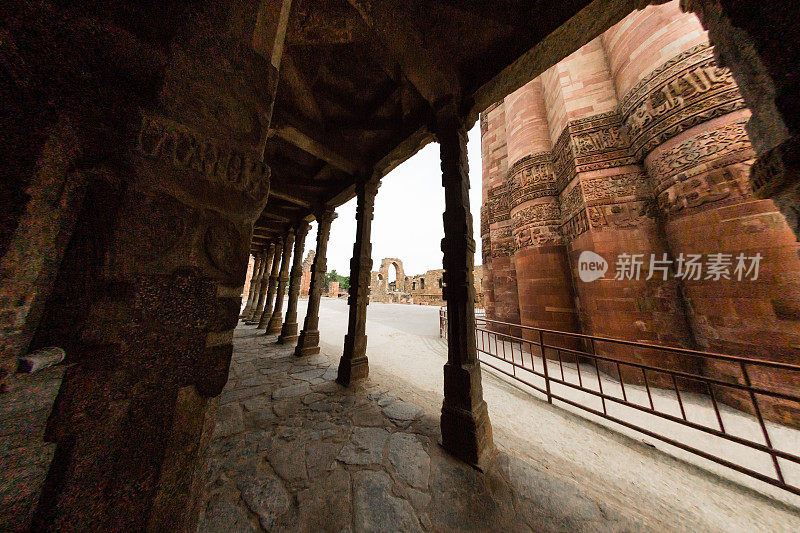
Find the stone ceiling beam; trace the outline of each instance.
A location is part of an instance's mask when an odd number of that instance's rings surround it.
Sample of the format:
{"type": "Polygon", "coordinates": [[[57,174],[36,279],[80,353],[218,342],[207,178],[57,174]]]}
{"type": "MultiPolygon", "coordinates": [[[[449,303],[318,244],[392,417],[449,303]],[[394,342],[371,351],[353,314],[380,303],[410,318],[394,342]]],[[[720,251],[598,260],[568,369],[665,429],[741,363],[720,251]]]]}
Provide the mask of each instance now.
{"type": "Polygon", "coordinates": [[[270,190],[270,197],[278,198],[287,202],[307,208],[311,208],[311,203],[307,200],[297,191],[293,191],[280,184],[273,183],[270,190]]]}
{"type": "Polygon", "coordinates": [[[308,153],[350,174],[354,174],[362,165],[355,161],[333,150],[294,127],[289,125],[285,125],[277,127],[270,131],[270,134],[278,137],[308,153]]]}
{"type": "Polygon", "coordinates": [[[424,37],[419,30],[410,23],[415,17],[403,10],[403,3],[394,1],[348,0],[366,24],[376,35],[377,40],[400,66],[404,75],[416,88],[425,100],[433,105],[442,97],[450,95],[457,96],[461,93],[458,74],[450,64],[433,59],[438,57],[436,50],[423,47],[424,37]]]}
{"type": "Polygon", "coordinates": [[[288,88],[292,93],[294,102],[300,107],[299,111],[303,113],[311,120],[318,123],[324,123],[324,116],[316,100],[315,92],[305,78],[303,74],[297,67],[289,51],[285,50],[283,56],[282,74],[287,84],[288,88]]]}

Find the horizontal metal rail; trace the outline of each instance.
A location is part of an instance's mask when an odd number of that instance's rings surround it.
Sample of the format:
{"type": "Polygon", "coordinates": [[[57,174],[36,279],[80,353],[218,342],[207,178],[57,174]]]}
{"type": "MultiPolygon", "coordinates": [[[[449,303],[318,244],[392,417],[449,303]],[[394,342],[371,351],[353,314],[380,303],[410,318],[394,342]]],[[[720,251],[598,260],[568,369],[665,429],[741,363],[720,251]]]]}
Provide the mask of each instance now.
{"type": "MultiPolygon", "coordinates": [[[[800,365],[796,364],[642,343],[576,333],[551,330],[494,320],[476,314],[476,347],[482,364],[518,381],[544,395],[550,404],[555,400],[582,410],[800,496],[800,365]],[[755,455],[766,454],[770,459],[773,476],[745,464],[755,456],[726,458],[720,454],[722,441],[751,449],[755,455]],[[692,429],[694,438],[702,434],[718,439],[699,447],[695,441],[660,425],[645,427],[635,411],[692,429]],[[751,424],[754,419],[761,438],[756,439],[734,432],[724,418],[733,418],[751,424]],[[682,368],[670,368],[665,357],[678,355],[694,363],[682,368]],[[690,415],[705,414],[711,409],[716,424],[708,425],[691,419],[690,415]],[[625,358],[636,350],[649,353],[648,361],[662,361],[656,364],[625,358]],[[736,372],[721,375],[709,362],[725,365],[736,372]],[[630,397],[634,392],[647,398],[639,404],[630,397]],[[753,375],[769,385],[751,383],[753,375]],[[775,407],[770,420],[764,409],[775,407]],[[784,441],[784,445],[776,444],[775,436],[784,441]],[[664,402],[672,407],[671,412],[663,407],[664,402]],[[615,413],[608,413],[613,404],[615,413]],[[610,394],[612,389],[622,394],[610,394]]],[[[447,311],[440,308],[440,337],[447,339],[447,311]]]]}

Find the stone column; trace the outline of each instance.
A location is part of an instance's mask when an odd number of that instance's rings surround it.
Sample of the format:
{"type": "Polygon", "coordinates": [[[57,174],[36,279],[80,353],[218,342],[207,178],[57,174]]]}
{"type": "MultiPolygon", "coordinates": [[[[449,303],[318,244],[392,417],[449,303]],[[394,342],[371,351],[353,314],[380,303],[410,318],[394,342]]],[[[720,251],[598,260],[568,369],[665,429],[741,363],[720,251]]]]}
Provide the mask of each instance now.
{"type": "Polygon", "coordinates": [[[255,304],[256,296],[258,292],[258,286],[260,279],[263,257],[263,251],[259,251],[254,254],[254,264],[247,297],[247,303],[240,316],[240,318],[245,318],[250,315],[255,304]]]}
{"type": "Polygon", "coordinates": [[[367,308],[369,301],[370,276],[372,264],[370,239],[375,197],[380,183],[376,178],[366,179],[360,176],[356,184],[357,202],[357,230],[350,267],[351,266],[349,297],[349,314],[348,331],[345,337],[343,354],[339,364],[337,382],[346,385],[355,380],[367,377],[369,371],[366,353],[367,338],[365,333],[367,308]]]}
{"type": "Polygon", "coordinates": [[[289,299],[285,318],[278,341],[279,343],[283,344],[295,341],[298,337],[297,307],[301,286],[301,280],[303,272],[303,256],[305,239],[310,227],[306,222],[301,222],[296,229],[296,235],[294,249],[294,260],[290,278],[289,293],[289,299]]]}
{"type": "Polygon", "coordinates": [[[441,417],[442,445],[448,452],[470,464],[480,467],[494,449],[491,426],[486,403],[482,396],[481,373],[475,342],[475,327],[473,271],[475,247],[469,201],[469,180],[467,156],[467,135],[464,124],[456,114],[455,105],[451,104],[437,113],[436,134],[440,144],[442,180],[445,191],[445,211],[443,215],[445,237],[442,241],[444,276],[443,291],[448,313],[448,360],[444,367],[444,398],[441,417]]]}
{"type": "MultiPolygon", "coordinates": [[[[213,427],[216,399],[227,380],[254,222],[265,207],[269,189],[269,169],[262,160],[274,100],[281,47],[265,52],[256,12],[231,11],[231,3],[208,1],[185,10],[153,10],[141,4],[143,19],[163,17],[157,38],[137,30],[123,17],[111,19],[98,7],[86,4],[78,19],[53,4],[43,16],[54,16],[65,31],[48,33],[47,49],[68,49],[80,71],[44,81],[51,84],[78,83],[60,89],[87,99],[85,113],[74,117],[82,144],[80,165],[109,188],[107,212],[82,211],[80,227],[102,230],[85,234],[94,247],[84,261],[98,261],[96,290],[82,296],[87,310],[80,323],[81,342],[72,354],[43,438],[55,444],[55,451],[30,529],[34,531],[87,530],[116,531],[194,531],[201,476],[213,427]],[[109,221],[102,226],[82,223],[87,219],[109,221]],[[242,115],[219,113],[220,108],[239,110],[242,115]],[[163,20],[177,11],[186,19],[163,20]],[[175,25],[179,38],[166,34],[175,25]],[[254,50],[255,31],[260,46],[254,50]],[[80,57],[89,49],[93,57],[80,57]]],[[[286,22],[273,23],[282,37],[286,22]]],[[[267,9],[288,5],[289,1],[271,3],[267,9]]],[[[68,247],[84,245],[73,239],[68,247]]],[[[58,68],[75,68],[69,62],[58,68]]],[[[31,28],[44,21],[37,17],[31,28]]]]}
{"type": "Polygon", "coordinates": [[[292,247],[295,237],[293,228],[288,231],[284,240],[284,244],[282,252],[282,259],[273,311],[266,329],[266,334],[271,335],[280,333],[283,320],[283,316],[282,312],[284,299],[289,278],[289,266],[292,254],[292,247]]]}
{"type": "Polygon", "coordinates": [[[250,318],[245,323],[250,325],[257,324],[263,312],[267,289],[267,274],[273,262],[273,256],[276,245],[270,242],[268,249],[265,251],[262,263],[261,273],[258,280],[258,291],[250,318]]]}
{"type": "Polygon", "coordinates": [[[322,291],[324,287],[324,281],[327,265],[326,256],[327,244],[331,228],[331,224],[337,215],[332,207],[327,207],[315,215],[318,224],[317,231],[317,244],[311,272],[311,279],[307,310],[302,331],[299,336],[295,352],[295,356],[305,356],[319,353],[319,308],[322,291]]]}
{"type": "Polygon", "coordinates": [[[283,247],[283,240],[279,239],[274,246],[271,263],[271,269],[268,280],[263,281],[261,286],[266,286],[266,293],[264,305],[257,317],[258,323],[257,329],[265,329],[272,314],[274,299],[277,287],[281,258],[283,247]]]}
{"type": "MultiPolygon", "coordinates": [[[[507,144],[510,192],[510,207],[515,246],[514,252],[521,323],[528,326],[559,331],[578,332],[579,328],[575,306],[568,257],[561,229],[562,216],[555,173],[553,169],[551,144],[542,81],[538,77],[505,98],[507,144]]],[[[547,338],[551,342],[574,347],[562,337],[547,338]]],[[[523,329],[523,335],[537,341],[539,335],[523,329]]],[[[569,218],[575,213],[567,212],[569,218]]]]}

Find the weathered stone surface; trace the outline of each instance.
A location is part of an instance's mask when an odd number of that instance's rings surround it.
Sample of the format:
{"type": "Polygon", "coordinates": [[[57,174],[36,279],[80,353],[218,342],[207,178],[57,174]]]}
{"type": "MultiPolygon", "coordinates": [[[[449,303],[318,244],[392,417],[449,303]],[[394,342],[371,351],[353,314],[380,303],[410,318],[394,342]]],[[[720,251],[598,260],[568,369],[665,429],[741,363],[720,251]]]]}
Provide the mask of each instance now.
{"type": "Polygon", "coordinates": [[[253,531],[254,526],[245,509],[234,501],[234,494],[221,492],[212,495],[208,503],[203,517],[198,528],[198,533],[218,533],[222,531],[243,532],[248,532],[253,531]]]}
{"type": "Polygon", "coordinates": [[[367,471],[360,471],[354,475],[354,510],[355,530],[367,532],[392,531],[423,531],[411,505],[403,499],[392,495],[392,480],[385,472],[367,471]]]}
{"type": "Polygon", "coordinates": [[[216,423],[213,436],[215,440],[223,438],[244,431],[244,422],[240,405],[233,403],[220,406],[217,423],[216,423]]]}
{"type": "Polygon", "coordinates": [[[337,459],[347,464],[357,465],[378,464],[382,463],[382,455],[384,446],[389,437],[389,433],[385,430],[380,428],[363,427],[354,428],[349,441],[337,456],[337,459]]]}
{"type": "Polygon", "coordinates": [[[387,416],[397,425],[401,427],[406,427],[411,424],[412,421],[422,416],[423,412],[422,408],[409,402],[401,401],[395,401],[383,407],[383,413],[387,416]]]}
{"type": "Polygon", "coordinates": [[[26,356],[18,358],[18,372],[22,372],[33,373],[38,371],[58,364],[64,360],[66,354],[62,348],[58,347],[50,347],[34,351],[26,356]]]}
{"type": "Polygon", "coordinates": [[[289,498],[286,490],[280,480],[267,469],[264,465],[258,464],[254,459],[242,465],[238,473],[236,484],[242,498],[250,510],[258,516],[262,527],[266,530],[270,530],[281,524],[291,509],[289,498]]]}
{"type": "Polygon", "coordinates": [[[299,512],[297,526],[297,531],[325,531],[340,532],[350,528],[352,516],[352,510],[350,480],[350,474],[342,468],[335,468],[316,488],[302,491],[298,496],[299,512]]]}
{"type": "Polygon", "coordinates": [[[352,421],[355,426],[363,426],[382,427],[386,424],[386,420],[380,410],[376,408],[371,404],[358,408],[352,412],[352,421]]]}
{"type": "Polygon", "coordinates": [[[343,447],[342,443],[332,442],[322,442],[319,441],[306,444],[305,449],[305,461],[309,477],[312,478],[323,474],[332,467],[335,467],[335,462],[337,455],[343,447]]]}
{"type": "Polygon", "coordinates": [[[430,458],[416,436],[408,433],[395,433],[390,437],[389,446],[389,460],[400,478],[413,487],[427,489],[430,473],[430,458]]]}
{"type": "Polygon", "coordinates": [[[283,399],[305,394],[310,390],[308,383],[302,383],[293,385],[279,389],[273,392],[272,397],[274,399],[283,399]]]}

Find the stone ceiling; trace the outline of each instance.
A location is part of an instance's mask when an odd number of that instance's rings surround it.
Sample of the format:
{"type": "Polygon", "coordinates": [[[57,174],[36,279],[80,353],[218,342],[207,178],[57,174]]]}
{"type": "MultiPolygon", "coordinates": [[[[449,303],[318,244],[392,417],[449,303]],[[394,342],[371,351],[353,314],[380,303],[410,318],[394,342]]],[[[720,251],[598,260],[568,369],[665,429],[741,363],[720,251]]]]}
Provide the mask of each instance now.
{"type": "Polygon", "coordinates": [[[454,97],[470,126],[485,107],[519,87],[615,23],[643,2],[632,0],[478,0],[468,1],[446,0],[295,0],[286,36],[274,113],[264,158],[273,170],[269,203],[256,225],[253,247],[258,247],[299,219],[313,220],[312,210],[324,204],[337,206],[353,197],[355,174],[384,175],[433,139],[429,126],[436,106],[454,97]]]}

